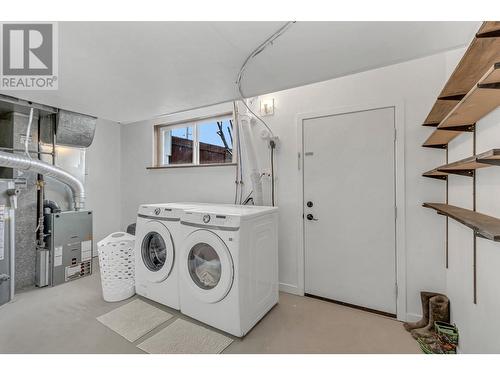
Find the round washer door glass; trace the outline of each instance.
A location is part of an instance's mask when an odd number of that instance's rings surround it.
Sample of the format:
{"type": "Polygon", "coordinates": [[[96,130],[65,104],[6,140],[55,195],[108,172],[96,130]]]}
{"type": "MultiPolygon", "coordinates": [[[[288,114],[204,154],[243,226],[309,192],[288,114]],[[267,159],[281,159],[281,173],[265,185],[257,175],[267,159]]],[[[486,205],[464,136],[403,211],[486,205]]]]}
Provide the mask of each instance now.
{"type": "Polygon", "coordinates": [[[142,258],[146,267],[151,271],[156,272],[162,269],[167,259],[167,248],[165,242],[160,234],[154,231],[151,231],[144,237],[141,248],[142,258]]]}
{"type": "Polygon", "coordinates": [[[191,278],[197,286],[205,290],[209,290],[215,288],[218,284],[220,280],[222,267],[221,265],[221,261],[215,249],[210,245],[206,243],[198,243],[191,248],[188,257],[188,268],[191,278]]]}
{"type": "Polygon", "coordinates": [[[180,268],[182,283],[181,289],[188,288],[184,291],[198,300],[207,303],[215,303],[221,301],[230,292],[233,282],[234,266],[231,254],[226,244],[219,236],[212,232],[207,230],[196,230],[189,235],[183,242],[183,249],[181,257],[180,268]]]}

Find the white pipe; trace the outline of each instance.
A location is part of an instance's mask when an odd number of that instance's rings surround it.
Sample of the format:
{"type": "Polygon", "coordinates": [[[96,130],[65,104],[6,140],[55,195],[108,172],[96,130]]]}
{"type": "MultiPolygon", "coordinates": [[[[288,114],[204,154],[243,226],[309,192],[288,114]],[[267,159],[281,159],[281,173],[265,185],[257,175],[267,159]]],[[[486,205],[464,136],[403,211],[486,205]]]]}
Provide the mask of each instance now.
{"type": "Polygon", "coordinates": [[[16,243],[15,242],[15,209],[10,207],[9,214],[9,231],[10,261],[10,301],[12,301],[14,297],[15,293],[15,257],[16,253],[15,248],[16,243]]]}
{"type": "Polygon", "coordinates": [[[246,146],[246,150],[249,164],[250,173],[250,177],[252,185],[253,193],[253,198],[254,204],[259,206],[263,205],[263,196],[261,179],[261,175],[258,163],[257,155],[250,128],[252,121],[248,116],[241,116],[241,128],[244,134],[244,142],[246,146]]]}
{"type": "Polygon", "coordinates": [[[27,171],[32,171],[42,175],[52,177],[65,184],[70,188],[73,194],[74,206],[75,210],[82,210],[85,206],[85,191],[82,182],[69,173],[62,169],[39,160],[29,158],[24,155],[14,154],[0,151],[0,166],[10,168],[19,169],[27,171]]]}
{"type": "Polygon", "coordinates": [[[31,159],[28,148],[29,146],[29,142],[31,130],[31,128],[33,120],[34,109],[35,108],[31,107],[29,117],[28,125],[26,133],[24,147],[25,145],[25,153],[28,158],[31,159]]]}
{"type": "Polygon", "coordinates": [[[235,174],[235,191],[234,204],[238,203],[240,187],[241,185],[239,180],[240,168],[241,159],[239,153],[240,153],[239,140],[239,123],[238,110],[236,102],[233,102],[234,125],[233,130],[233,144],[235,143],[239,146],[234,147],[233,145],[233,150],[237,150],[235,174]]]}

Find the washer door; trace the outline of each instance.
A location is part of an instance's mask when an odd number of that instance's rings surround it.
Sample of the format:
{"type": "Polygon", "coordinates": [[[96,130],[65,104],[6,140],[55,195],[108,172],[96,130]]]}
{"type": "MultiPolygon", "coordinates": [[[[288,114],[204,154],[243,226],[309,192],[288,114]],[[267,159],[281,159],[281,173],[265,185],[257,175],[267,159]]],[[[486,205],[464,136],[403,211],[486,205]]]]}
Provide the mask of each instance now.
{"type": "Polygon", "coordinates": [[[233,262],[229,250],[223,241],[213,232],[206,230],[199,230],[194,232],[186,238],[183,249],[183,254],[181,262],[181,271],[185,282],[195,297],[204,302],[213,303],[220,301],[227,295],[231,288],[233,281],[233,262]]]}
{"type": "Polygon", "coordinates": [[[145,231],[140,248],[142,260],[144,265],[149,272],[147,274],[147,278],[152,282],[160,282],[165,280],[171,272],[174,264],[174,257],[175,255],[173,243],[171,235],[167,228],[161,223],[157,221],[151,221],[146,224],[147,231],[145,231]]]}

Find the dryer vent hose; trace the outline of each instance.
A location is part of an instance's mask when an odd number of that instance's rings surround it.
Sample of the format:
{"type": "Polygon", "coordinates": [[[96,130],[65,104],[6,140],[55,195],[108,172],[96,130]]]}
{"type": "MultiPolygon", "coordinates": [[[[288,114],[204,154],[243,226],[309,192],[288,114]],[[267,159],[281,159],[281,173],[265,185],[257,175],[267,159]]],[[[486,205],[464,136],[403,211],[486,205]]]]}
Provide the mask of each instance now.
{"type": "Polygon", "coordinates": [[[29,158],[28,156],[4,152],[0,150],[0,167],[4,167],[23,170],[26,171],[32,171],[42,175],[51,177],[67,185],[71,189],[73,196],[75,210],[82,210],[85,206],[85,191],[82,182],[69,173],[62,169],[39,160],[29,158]]]}

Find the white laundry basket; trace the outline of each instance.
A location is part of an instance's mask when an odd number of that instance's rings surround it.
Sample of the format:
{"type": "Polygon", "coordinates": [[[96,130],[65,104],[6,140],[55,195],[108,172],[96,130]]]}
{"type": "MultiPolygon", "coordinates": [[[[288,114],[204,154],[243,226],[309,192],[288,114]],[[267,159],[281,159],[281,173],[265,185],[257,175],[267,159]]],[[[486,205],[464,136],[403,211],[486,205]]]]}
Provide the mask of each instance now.
{"type": "Polygon", "coordinates": [[[97,244],[98,250],[103,297],[105,301],[110,302],[120,301],[129,298],[135,294],[135,275],[134,254],[135,236],[122,232],[117,232],[109,235],[97,244]]]}

